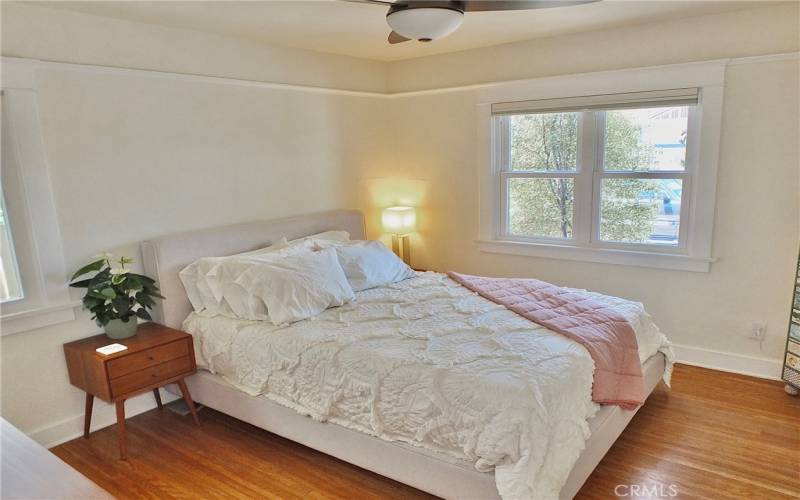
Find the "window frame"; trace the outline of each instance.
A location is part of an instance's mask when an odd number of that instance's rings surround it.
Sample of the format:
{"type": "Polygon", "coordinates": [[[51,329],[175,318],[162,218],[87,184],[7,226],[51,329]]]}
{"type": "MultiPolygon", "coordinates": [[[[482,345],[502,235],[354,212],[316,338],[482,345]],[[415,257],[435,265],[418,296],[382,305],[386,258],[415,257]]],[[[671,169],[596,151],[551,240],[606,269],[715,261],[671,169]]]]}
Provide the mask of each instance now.
{"type": "MultiPolygon", "coordinates": [[[[714,259],[711,254],[722,106],[726,61],[713,61],[708,63],[684,64],[537,79],[501,84],[478,93],[478,118],[479,220],[478,249],[484,252],[704,272],[708,272],[714,259]],[[491,107],[523,101],[656,91],[671,89],[698,88],[698,103],[691,108],[688,120],[686,165],[684,171],[598,171],[595,167],[603,157],[604,141],[598,139],[598,134],[588,133],[585,112],[579,128],[578,171],[548,176],[575,177],[573,239],[522,236],[510,234],[508,224],[507,178],[519,176],[546,177],[542,175],[510,173],[503,170],[501,142],[509,138],[498,127],[491,107]],[[679,241],[678,246],[604,241],[600,240],[600,178],[655,177],[682,179],[682,186],[679,241]],[[584,167],[592,164],[591,179],[584,167]]],[[[592,112],[595,118],[594,128],[600,113],[592,112]]]]}
{"type": "Polygon", "coordinates": [[[697,108],[692,104],[688,110],[686,157],[684,170],[637,171],[609,170],[604,163],[605,151],[605,110],[566,110],[558,112],[575,112],[580,114],[577,131],[576,170],[512,170],[510,155],[511,148],[509,115],[493,115],[493,124],[495,128],[494,161],[499,162],[494,169],[499,187],[500,197],[498,239],[510,241],[557,244],[659,253],[688,254],[688,246],[693,180],[696,170],[696,148],[697,108]],[[679,232],[677,245],[668,245],[622,242],[600,239],[602,179],[681,179],[682,189],[679,232]],[[565,178],[574,180],[573,216],[572,220],[573,234],[572,238],[521,235],[511,232],[509,217],[509,181],[515,178],[530,179],[565,178]]]}
{"type": "Polygon", "coordinates": [[[0,335],[6,336],[76,319],[74,308],[81,303],[70,298],[62,245],[39,120],[38,99],[35,62],[3,58],[2,107],[3,148],[8,148],[15,161],[3,162],[3,187],[16,258],[22,284],[24,298],[4,303],[0,311],[0,335]]]}

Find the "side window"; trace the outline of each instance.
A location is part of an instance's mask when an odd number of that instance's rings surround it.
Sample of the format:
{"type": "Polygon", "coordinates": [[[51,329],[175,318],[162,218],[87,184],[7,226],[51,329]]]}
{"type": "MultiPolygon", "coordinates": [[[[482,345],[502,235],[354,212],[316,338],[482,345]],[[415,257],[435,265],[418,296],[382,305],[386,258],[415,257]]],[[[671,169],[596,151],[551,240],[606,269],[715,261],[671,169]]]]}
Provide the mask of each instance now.
{"type": "Polygon", "coordinates": [[[69,297],[60,235],[44,152],[44,145],[40,130],[36,90],[32,87],[26,88],[3,89],[0,115],[2,133],[0,172],[0,334],[8,335],[74,319],[74,306],[69,297]]]}
{"type": "Polygon", "coordinates": [[[24,297],[22,286],[20,279],[20,273],[15,254],[12,235],[5,202],[5,196],[0,191],[0,304],[3,304],[19,300],[24,297]]]}

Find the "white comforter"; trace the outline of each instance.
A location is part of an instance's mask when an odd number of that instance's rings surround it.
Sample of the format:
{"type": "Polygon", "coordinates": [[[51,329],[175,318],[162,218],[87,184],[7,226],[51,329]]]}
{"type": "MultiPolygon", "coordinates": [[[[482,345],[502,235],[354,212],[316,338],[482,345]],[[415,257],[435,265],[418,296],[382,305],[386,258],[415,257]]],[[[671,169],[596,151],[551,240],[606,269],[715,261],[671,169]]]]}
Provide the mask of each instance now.
{"type": "MultiPolygon", "coordinates": [[[[399,283],[357,293],[357,302],[328,310],[312,319],[277,327],[265,322],[189,315],[183,328],[194,335],[199,366],[222,375],[228,382],[251,395],[261,395],[319,420],[331,422],[389,440],[399,440],[475,463],[479,471],[495,470],[497,488],[503,498],[556,499],[589,435],[587,420],[599,409],[591,400],[593,361],[582,346],[480,297],[441,274],[423,273],[399,283]]],[[[642,362],[661,349],[672,360],[668,343],[638,303],[605,296],[632,321],[638,336],[642,362]]]]}

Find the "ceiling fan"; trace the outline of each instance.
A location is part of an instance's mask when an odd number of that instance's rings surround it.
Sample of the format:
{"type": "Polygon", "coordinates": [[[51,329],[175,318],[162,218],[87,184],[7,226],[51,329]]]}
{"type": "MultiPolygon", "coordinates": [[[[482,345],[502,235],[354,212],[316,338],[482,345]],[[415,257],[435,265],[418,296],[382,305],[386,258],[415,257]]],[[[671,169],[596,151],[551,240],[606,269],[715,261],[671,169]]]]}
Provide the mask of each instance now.
{"type": "Polygon", "coordinates": [[[600,0],[458,0],[442,1],[420,0],[345,0],[351,2],[390,6],[386,16],[387,22],[393,31],[388,36],[388,43],[395,44],[411,40],[426,42],[445,37],[455,31],[461,25],[465,12],[498,11],[525,10],[569,6],[595,2],[600,0]]]}

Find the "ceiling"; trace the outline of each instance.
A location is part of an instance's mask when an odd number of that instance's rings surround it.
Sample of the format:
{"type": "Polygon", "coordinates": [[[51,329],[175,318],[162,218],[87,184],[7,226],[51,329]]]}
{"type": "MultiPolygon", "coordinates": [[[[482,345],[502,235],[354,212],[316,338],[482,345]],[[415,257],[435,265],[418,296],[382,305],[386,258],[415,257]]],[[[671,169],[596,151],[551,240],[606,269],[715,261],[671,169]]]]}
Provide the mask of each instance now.
{"type": "Polygon", "coordinates": [[[430,43],[408,42],[391,46],[385,41],[389,31],[385,21],[387,7],[334,0],[292,0],[288,1],[170,1],[36,2],[40,5],[121,19],[164,25],[245,38],[265,43],[386,61],[405,59],[550,36],[725,12],[763,6],[769,2],[719,1],[630,1],[610,0],[584,5],[548,9],[504,12],[477,12],[467,13],[463,24],[453,35],[430,43]]]}

